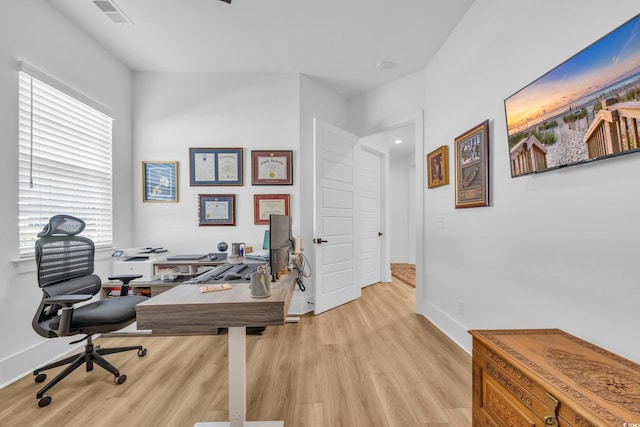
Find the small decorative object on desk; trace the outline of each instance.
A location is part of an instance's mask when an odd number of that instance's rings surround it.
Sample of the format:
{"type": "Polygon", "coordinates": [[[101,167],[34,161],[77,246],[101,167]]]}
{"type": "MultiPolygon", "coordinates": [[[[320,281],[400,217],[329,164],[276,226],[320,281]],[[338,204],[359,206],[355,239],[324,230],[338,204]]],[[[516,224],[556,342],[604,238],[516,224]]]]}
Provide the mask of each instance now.
{"type": "Polygon", "coordinates": [[[232,289],[231,285],[227,283],[223,283],[225,284],[215,284],[201,285],[199,288],[199,292],[202,293],[213,292],[227,290],[232,289]]]}
{"type": "Polygon", "coordinates": [[[228,248],[228,244],[226,242],[222,241],[217,244],[217,249],[221,252],[226,252],[228,248]]]}

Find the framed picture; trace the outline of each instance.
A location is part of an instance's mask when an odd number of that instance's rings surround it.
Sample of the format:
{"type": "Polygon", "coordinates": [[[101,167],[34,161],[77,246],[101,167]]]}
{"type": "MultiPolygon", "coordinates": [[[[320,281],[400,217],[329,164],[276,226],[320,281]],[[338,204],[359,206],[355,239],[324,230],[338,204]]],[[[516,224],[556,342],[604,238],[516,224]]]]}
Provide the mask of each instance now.
{"type": "Polygon", "coordinates": [[[293,185],[292,170],[292,151],[260,151],[252,150],[252,185],[293,185]]]}
{"type": "Polygon", "coordinates": [[[640,94],[640,74],[637,67],[640,54],[640,14],[631,19],[504,100],[508,139],[509,159],[512,178],[629,154],[640,152],[640,132],[637,123],[640,94]]]}
{"type": "Polygon", "coordinates": [[[438,148],[427,155],[427,178],[428,188],[432,188],[449,184],[448,157],[448,146],[445,145],[438,148]]]}
{"type": "Polygon", "coordinates": [[[274,214],[289,215],[290,199],[290,194],[261,194],[259,195],[254,195],[254,224],[269,224],[269,215],[274,214]]]}
{"type": "Polygon", "coordinates": [[[178,161],[142,161],[142,168],[143,202],[178,202],[178,161]]]}
{"type": "Polygon", "coordinates": [[[455,188],[456,194],[455,207],[460,208],[489,206],[489,164],[488,119],[455,139],[455,188]]]}
{"type": "Polygon", "coordinates": [[[190,186],[239,186],[243,185],[243,148],[190,148],[190,186]]]}
{"type": "Polygon", "coordinates": [[[235,226],[235,194],[199,194],[198,206],[199,210],[199,226],[235,226]]]}

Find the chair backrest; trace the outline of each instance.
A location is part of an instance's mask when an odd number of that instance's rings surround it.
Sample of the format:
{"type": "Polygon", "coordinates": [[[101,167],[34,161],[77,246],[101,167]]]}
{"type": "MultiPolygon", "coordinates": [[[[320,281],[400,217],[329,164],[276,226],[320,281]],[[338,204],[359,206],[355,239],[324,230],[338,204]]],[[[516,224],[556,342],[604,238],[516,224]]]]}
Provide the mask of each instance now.
{"type": "MultiPolygon", "coordinates": [[[[76,235],[85,229],[85,223],[80,219],[67,215],[58,215],[51,218],[49,222],[38,235],[39,239],[35,245],[38,276],[38,283],[41,288],[49,287],[58,283],[85,276],[92,275],[94,271],[94,261],[95,247],[92,240],[76,235]]],[[[49,295],[57,295],[65,293],[69,293],[69,289],[56,292],[52,288],[45,291],[49,295]]],[[[81,292],[90,294],[94,292],[81,292]]],[[[74,293],[82,293],[77,291],[74,293]]]]}

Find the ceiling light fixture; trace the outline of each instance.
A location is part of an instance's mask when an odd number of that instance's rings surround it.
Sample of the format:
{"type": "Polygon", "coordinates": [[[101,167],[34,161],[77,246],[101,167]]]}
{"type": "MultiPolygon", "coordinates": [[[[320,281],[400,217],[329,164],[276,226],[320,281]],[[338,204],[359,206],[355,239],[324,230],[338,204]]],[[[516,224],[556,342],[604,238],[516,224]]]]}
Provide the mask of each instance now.
{"type": "Polygon", "coordinates": [[[395,144],[399,144],[402,143],[402,140],[398,139],[399,140],[395,140],[395,144]]]}
{"type": "Polygon", "coordinates": [[[392,62],[383,60],[381,61],[380,61],[374,66],[380,71],[382,71],[389,70],[395,67],[396,64],[392,62]]]}
{"type": "Polygon", "coordinates": [[[231,4],[231,0],[219,0],[224,2],[230,4],[231,4]]]}

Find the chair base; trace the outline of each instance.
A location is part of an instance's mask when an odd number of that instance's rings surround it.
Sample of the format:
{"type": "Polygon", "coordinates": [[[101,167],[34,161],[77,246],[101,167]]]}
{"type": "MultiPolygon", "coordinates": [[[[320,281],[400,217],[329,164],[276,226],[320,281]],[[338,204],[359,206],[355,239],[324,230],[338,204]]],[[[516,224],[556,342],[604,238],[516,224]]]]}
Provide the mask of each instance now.
{"type": "Polygon", "coordinates": [[[84,352],[76,354],[36,369],[33,373],[35,377],[35,381],[39,383],[45,381],[46,377],[43,371],[65,365],[69,365],[48,383],[37,392],[36,397],[39,401],[39,407],[47,406],[51,401],[51,397],[45,394],[51,388],[74,371],[81,366],[86,365],[86,372],[92,371],[94,363],[113,374],[115,383],[120,384],[124,383],[126,379],[126,375],[120,375],[120,371],[103,357],[103,355],[136,350],[139,357],[146,355],[146,349],[141,346],[131,346],[106,348],[94,347],[91,336],[88,336],[84,352]]]}

